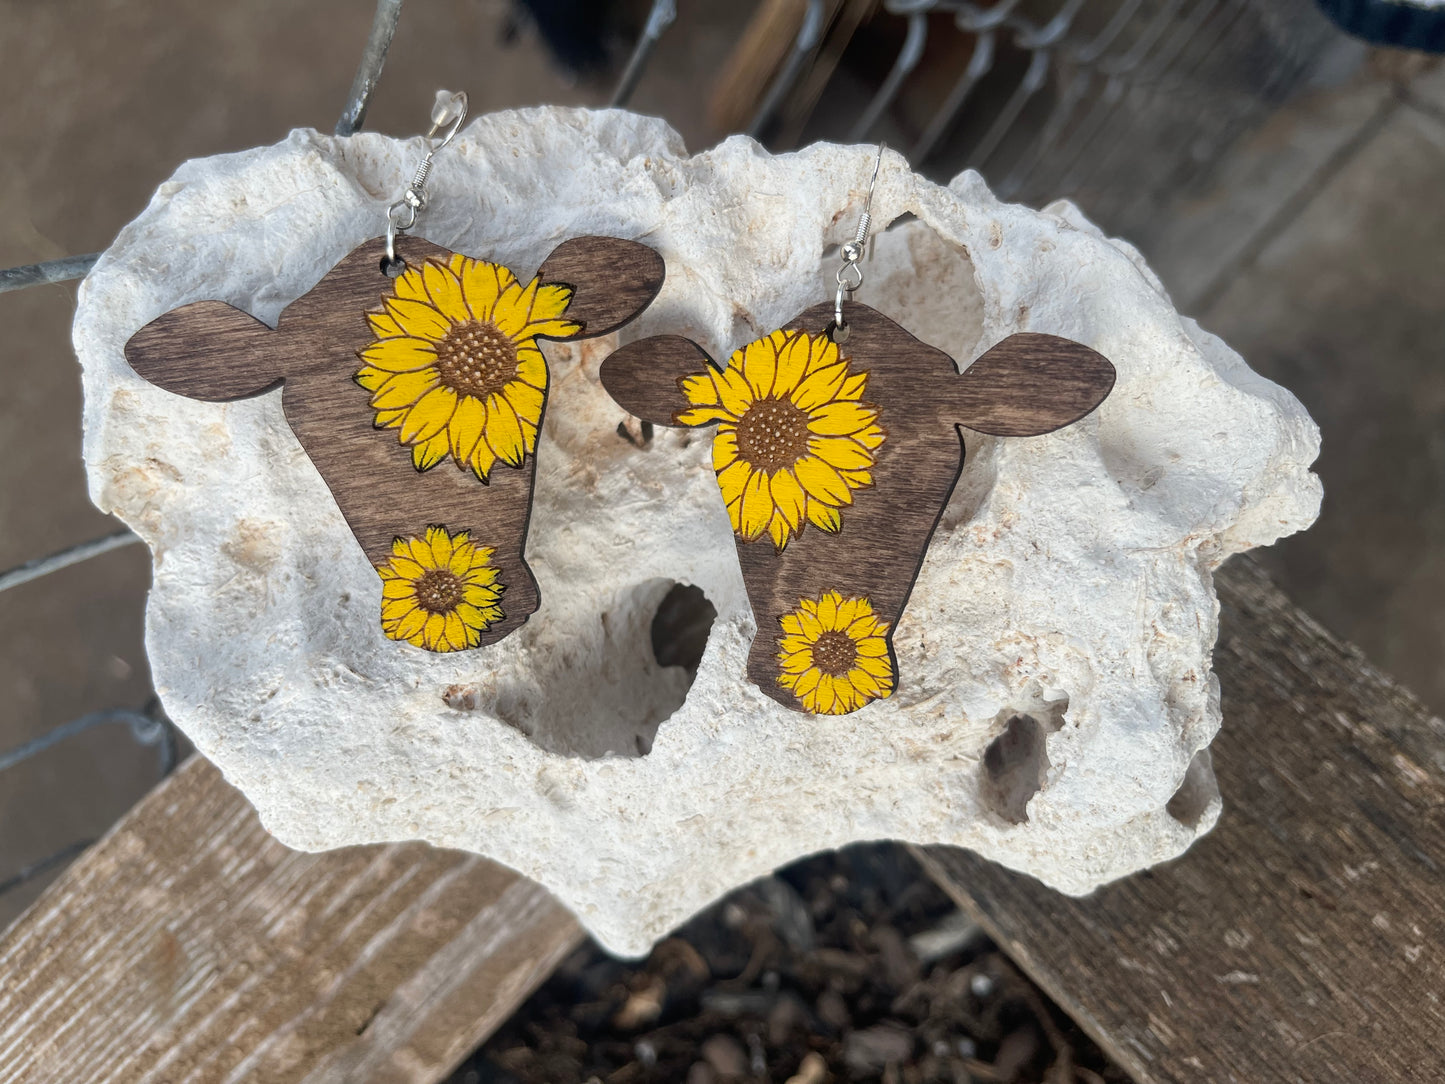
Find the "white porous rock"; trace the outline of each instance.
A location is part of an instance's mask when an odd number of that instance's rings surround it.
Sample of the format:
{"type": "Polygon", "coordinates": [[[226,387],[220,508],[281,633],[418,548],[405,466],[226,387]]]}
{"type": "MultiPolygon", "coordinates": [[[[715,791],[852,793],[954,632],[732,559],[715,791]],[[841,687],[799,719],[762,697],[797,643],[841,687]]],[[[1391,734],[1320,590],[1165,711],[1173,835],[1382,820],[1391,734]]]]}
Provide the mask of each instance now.
{"type": "Polygon", "coordinates": [[[419,236],[530,275],[558,241],[586,233],[641,239],[665,256],[668,277],[659,299],[618,337],[546,348],[555,379],[541,439],[528,556],[544,601],[523,629],[487,649],[437,656],[386,640],[379,626],[380,582],[283,416],[279,391],[228,404],[194,402],[145,383],[123,360],[125,340],[154,317],[195,299],[222,299],[270,323],[355,246],[377,234],[422,151],[421,141],[296,131],[278,145],[184,163],[101,259],[81,289],[73,339],[85,373],[85,454],[93,500],[140,532],[155,554],[146,645],[167,713],[249,799],[276,838],[303,851],[413,838],[484,854],[546,885],[608,949],[638,955],[710,900],[803,854],[878,838],[962,845],[1073,895],[1182,853],[1219,815],[1207,749],[1222,720],[1211,660],[1218,614],[1211,572],[1226,557],[1309,526],[1318,512],[1317,429],[1299,403],[1176,310],[1139,255],[1060,202],[1041,212],[997,201],[973,172],[937,187],[888,154],[872,202],[876,225],[913,215],[877,238],[859,297],[964,364],[1016,330],[1050,332],[1084,342],[1113,360],[1119,382],[1097,413],[1055,434],[1025,440],[969,435],[967,461],[895,636],[901,683],[894,696],[845,717],[813,717],[785,710],[745,680],[745,659],[755,628],[703,431],[663,430],[642,450],[617,435],[625,416],[600,386],[598,364],[619,342],[656,333],[685,333],[722,356],[831,295],[836,246],[855,228],[874,150],[823,144],[776,157],[741,136],[692,158],[663,122],[622,112],[543,108],[479,117],[436,161],[419,236]],[[673,583],[697,585],[718,611],[695,680],[654,660],[649,626],[673,583]]]}

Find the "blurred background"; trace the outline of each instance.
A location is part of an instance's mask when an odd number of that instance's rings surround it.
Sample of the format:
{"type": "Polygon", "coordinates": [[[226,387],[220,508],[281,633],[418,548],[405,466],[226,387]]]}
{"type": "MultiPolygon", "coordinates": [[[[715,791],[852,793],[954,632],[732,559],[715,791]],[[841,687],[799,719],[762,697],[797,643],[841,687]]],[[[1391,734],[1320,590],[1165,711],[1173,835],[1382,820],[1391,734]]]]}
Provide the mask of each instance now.
{"type": "MultiPolygon", "coordinates": [[[[403,7],[364,127],[402,136],[416,134],[438,86],[468,91],[473,113],[542,103],[600,106],[616,101],[669,120],[694,152],[741,131],[780,151],[812,141],[887,141],[940,182],[973,167],[1004,197],[1038,206],[1063,196],[1144,252],[1180,307],[1301,398],[1324,430],[1325,511],[1317,527],[1261,555],[1294,600],[1440,709],[1445,693],[1445,70],[1427,52],[1365,44],[1305,0],[993,0],[992,4],[914,0],[414,0],[403,7]]],[[[368,0],[148,1],[0,0],[0,269],[102,250],[182,160],[273,142],[295,127],[335,128],[378,9],[368,0]]],[[[0,581],[0,927],[11,921],[88,842],[95,839],[187,751],[154,702],[141,636],[150,562],[143,546],[123,545],[41,577],[0,581]]],[[[0,292],[0,574],[123,528],[89,505],[80,458],[80,385],[69,337],[75,282],[0,292]]],[[[1336,5],[1365,30],[1380,29],[1355,5],[1336,5]]],[[[1438,20],[1415,44],[1440,43],[1438,20]]]]}

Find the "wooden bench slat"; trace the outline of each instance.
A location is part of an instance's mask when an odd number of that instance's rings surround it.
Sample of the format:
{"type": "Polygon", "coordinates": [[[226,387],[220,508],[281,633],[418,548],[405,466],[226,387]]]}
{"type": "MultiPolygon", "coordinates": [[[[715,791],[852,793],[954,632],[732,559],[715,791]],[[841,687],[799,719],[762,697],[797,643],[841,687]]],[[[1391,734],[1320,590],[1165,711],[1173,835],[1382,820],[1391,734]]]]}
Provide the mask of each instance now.
{"type": "Polygon", "coordinates": [[[573,918],[540,887],[480,857],[413,844],[350,848],[315,856],[288,850],[265,833],[249,804],[198,756],[187,762],[68,870],[0,940],[0,1079],[23,1081],[181,1081],[430,1082],[441,1079],[514,1010],[584,936],[573,918]]]}
{"type": "Polygon", "coordinates": [[[1211,751],[1225,806],[1219,825],[1180,859],[1074,900],[958,849],[917,848],[925,867],[1041,986],[1140,1082],[1412,1084],[1439,1077],[1445,1064],[1445,724],[1296,608],[1250,562],[1236,559],[1216,576],[1223,608],[1217,662],[1226,722],[1211,751]]]}

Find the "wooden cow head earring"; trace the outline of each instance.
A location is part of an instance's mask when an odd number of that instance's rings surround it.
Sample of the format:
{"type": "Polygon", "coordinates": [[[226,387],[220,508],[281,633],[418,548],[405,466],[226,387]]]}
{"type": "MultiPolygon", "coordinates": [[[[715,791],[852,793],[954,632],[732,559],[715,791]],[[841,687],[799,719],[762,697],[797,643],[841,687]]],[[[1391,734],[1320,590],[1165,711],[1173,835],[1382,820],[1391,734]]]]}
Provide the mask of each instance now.
{"type": "Polygon", "coordinates": [[[854,241],[845,245],[835,300],[806,310],[781,329],[734,351],[722,367],[699,345],[681,336],[657,336],[634,342],[611,355],[600,369],[604,386],[618,404],[639,418],[664,426],[717,427],[712,446],[713,467],[733,526],[744,579],[759,627],[748,661],[748,676],[763,692],[792,709],[819,714],[845,714],[893,693],[899,678],[891,639],[943,510],[962,468],[962,428],[1002,437],[1044,434],[1083,418],[1107,396],[1116,378],[1111,362],[1082,344],[1048,334],[1016,333],[988,350],[961,373],[947,354],[921,342],[888,317],[850,299],[864,279],[859,264],[868,239],[870,212],[865,209],[854,241]]]}
{"type": "Polygon", "coordinates": [[[506,268],[404,235],[426,203],[425,184],[434,154],[453,140],[466,115],[466,95],[439,95],[428,140],[435,137],[403,198],[389,209],[387,234],[353,250],[312,289],[284,310],[275,329],[220,301],[199,301],[166,313],[134,334],[124,351],[136,373],[171,392],[206,401],[231,401],[281,387],[286,419],[333,494],[349,526],[383,581],[380,621],[385,636],[426,650],[445,653],[494,643],[522,625],[540,604],[537,586],[523,556],[532,499],[536,448],[549,386],[548,368],[537,341],[582,339],[607,334],[634,318],[656,297],[664,277],[663,261],[654,250],[630,240],[578,237],[556,247],[529,281],[506,268]]]}

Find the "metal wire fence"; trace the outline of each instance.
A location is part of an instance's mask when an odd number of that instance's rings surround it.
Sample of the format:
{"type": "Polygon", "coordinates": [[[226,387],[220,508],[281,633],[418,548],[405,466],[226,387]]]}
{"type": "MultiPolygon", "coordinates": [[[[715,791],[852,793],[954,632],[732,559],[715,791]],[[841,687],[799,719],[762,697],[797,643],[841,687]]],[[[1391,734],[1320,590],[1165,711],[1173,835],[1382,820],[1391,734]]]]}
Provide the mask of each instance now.
{"type": "MultiPolygon", "coordinates": [[[[887,73],[850,126],[827,136],[861,142],[876,137],[930,49],[945,34],[953,51],[967,45],[967,58],[904,148],[915,167],[944,178],[963,168],[977,168],[1001,196],[1033,203],[1070,196],[1107,229],[1129,236],[1147,228],[1174,201],[1198,186],[1227,148],[1308,81],[1331,31],[1305,0],[998,0],[988,7],[961,0],[885,0],[875,18],[896,21],[898,48],[887,73]]],[[[97,727],[123,725],[138,744],[156,749],[158,779],[176,766],[178,737],[155,699],[139,709],[103,711],[72,720],[14,749],[0,751],[0,773],[97,727]]],[[[766,133],[809,72],[841,2],[806,0],[794,39],[746,127],[754,135],[766,133]]],[[[404,0],[378,0],[368,40],[335,133],[346,136],[361,129],[402,10],[404,0]]],[[[677,17],[676,0],[656,0],[609,99],[612,105],[626,105],[677,17]]],[[[0,593],[141,540],[126,529],[0,572],[0,593]]],[[[86,254],[0,271],[0,292],[81,278],[99,256],[86,254]]],[[[1,894],[67,862],[90,842],[79,840],[1,879],[1,894]]]]}

